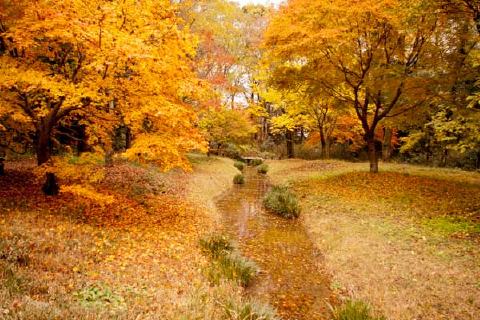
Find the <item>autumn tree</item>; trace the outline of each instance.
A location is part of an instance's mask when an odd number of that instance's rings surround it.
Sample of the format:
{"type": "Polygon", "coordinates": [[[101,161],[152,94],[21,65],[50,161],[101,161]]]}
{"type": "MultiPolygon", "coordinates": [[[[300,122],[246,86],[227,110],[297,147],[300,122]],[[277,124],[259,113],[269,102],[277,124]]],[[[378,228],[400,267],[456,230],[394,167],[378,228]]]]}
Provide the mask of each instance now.
{"type": "Polygon", "coordinates": [[[23,14],[3,27],[1,37],[4,48],[0,60],[0,89],[2,93],[0,104],[0,119],[8,118],[9,130],[23,133],[30,138],[35,148],[38,165],[46,164],[51,157],[54,147],[58,147],[61,136],[77,139],[69,130],[62,130],[76,124],[84,126],[89,145],[101,147],[94,150],[106,152],[111,149],[111,137],[115,126],[123,124],[130,126],[134,138],[131,148],[124,153],[127,157],[145,161],[156,161],[166,170],[176,166],[188,168],[185,152],[194,148],[204,148],[203,138],[197,128],[196,109],[206,88],[194,73],[192,58],[195,54],[195,42],[187,30],[179,30],[175,9],[169,1],[142,0],[138,1],[71,0],[58,2],[40,0],[33,3],[27,3],[23,14]]]}
{"type": "Polygon", "coordinates": [[[344,0],[333,3],[329,1],[319,1],[293,0],[288,3],[273,20],[267,32],[265,41],[270,56],[284,62],[273,72],[281,74],[290,73],[295,74],[294,78],[309,85],[320,86],[338,101],[348,104],[354,111],[362,125],[367,146],[371,172],[378,172],[378,159],[375,138],[375,131],[384,118],[395,116],[422,104],[427,96],[427,74],[423,73],[421,63],[435,26],[435,16],[425,8],[424,1],[385,0],[381,1],[362,1],[344,0]]]}

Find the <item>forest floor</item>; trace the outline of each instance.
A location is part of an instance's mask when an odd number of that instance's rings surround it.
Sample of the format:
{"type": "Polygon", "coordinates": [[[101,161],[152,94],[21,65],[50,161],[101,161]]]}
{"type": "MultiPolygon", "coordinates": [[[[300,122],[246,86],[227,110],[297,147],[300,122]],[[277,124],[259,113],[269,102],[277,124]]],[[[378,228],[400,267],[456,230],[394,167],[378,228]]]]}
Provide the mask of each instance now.
{"type": "Polygon", "coordinates": [[[331,273],[332,280],[331,287],[342,298],[366,301],[389,319],[478,319],[480,306],[480,173],[395,164],[380,164],[380,174],[372,175],[367,172],[368,164],[333,161],[317,161],[286,160],[282,161],[270,161],[270,176],[273,183],[290,185],[301,199],[302,209],[302,220],[315,244],[324,255],[327,270],[331,273]]]}
{"type": "MultiPolygon", "coordinates": [[[[32,173],[34,161],[7,163],[5,176],[0,179],[0,319],[235,319],[231,309],[248,302],[238,286],[227,282],[213,287],[204,275],[208,262],[198,246],[198,238],[218,228],[221,217],[215,204],[217,197],[232,186],[232,176],[238,173],[231,160],[198,156],[190,156],[194,170],[189,174],[177,170],[164,174],[155,167],[145,167],[132,163],[118,163],[108,168],[104,178],[94,186],[96,193],[114,198],[114,203],[105,203],[67,193],[52,198],[41,195],[40,185],[32,173]]],[[[477,319],[480,308],[480,173],[382,163],[380,174],[372,176],[366,172],[367,164],[335,161],[269,161],[271,182],[290,184],[300,197],[303,209],[301,219],[314,243],[323,255],[333,292],[340,297],[364,300],[390,319],[477,319]]]]}
{"type": "Polygon", "coordinates": [[[224,305],[232,301],[242,303],[241,291],[237,286],[225,284],[212,288],[203,273],[206,262],[198,245],[198,238],[210,231],[218,219],[215,209],[214,197],[231,187],[233,174],[238,173],[231,160],[191,155],[194,170],[191,174],[178,171],[163,174],[155,167],[144,167],[131,163],[118,163],[108,168],[103,180],[94,186],[96,192],[116,199],[113,203],[107,204],[65,193],[55,197],[46,197],[41,193],[39,184],[32,173],[34,161],[7,162],[5,176],[0,178],[0,319],[220,319],[225,312],[224,305]]]}

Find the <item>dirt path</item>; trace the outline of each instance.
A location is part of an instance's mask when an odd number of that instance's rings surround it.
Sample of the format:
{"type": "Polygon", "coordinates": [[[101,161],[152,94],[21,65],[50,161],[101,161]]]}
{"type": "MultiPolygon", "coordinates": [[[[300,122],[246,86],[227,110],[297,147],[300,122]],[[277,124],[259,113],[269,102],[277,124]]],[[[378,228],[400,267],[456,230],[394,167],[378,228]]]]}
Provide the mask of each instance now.
{"type": "Polygon", "coordinates": [[[217,203],[218,209],[222,213],[224,229],[238,242],[243,254],[254,260],[261,269],[261,273],[247,292],[259,300],[268,302],[276,308],[281,316],[286,319],[326,319],[328,314],[327,302],[331,302],[331,292],[329,286],[329,280],[323,269],[321,256],[312,243],[300,221],[292,221],[277,217],[264,211],[262,207],[262,198],[268,188],[268,183],[265,177],[260,176],[252,169],[247,169],[245,185],[237,186],[225,194],[217,203]]]}

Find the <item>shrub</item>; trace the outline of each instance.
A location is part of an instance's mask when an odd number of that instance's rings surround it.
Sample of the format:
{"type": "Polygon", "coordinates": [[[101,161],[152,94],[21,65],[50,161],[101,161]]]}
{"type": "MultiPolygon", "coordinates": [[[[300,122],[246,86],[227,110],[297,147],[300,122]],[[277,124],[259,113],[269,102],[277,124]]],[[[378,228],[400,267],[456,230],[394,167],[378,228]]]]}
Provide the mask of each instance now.
{"type": "Polygon", "coordinates": [[[261,159],[254,159],[249,163],[253,166],[258,166],[262,164],[263,162],[263,160],[261,159]]]}
{"type": "Polygon", "coordinates": [[[287,187],[281,186],[274,186],[266,195],[263,201],[264,206],[271,211],[283,217],[288,218],[295,218],[299,216],[300,212],[300,206],[298,201],[296,197],[287,187]]]}
{"type": "Polygon", "coordinates": [[[221,255],[214,261],[208,270],[207,275],[211,282],[218,285],[223,278],[234,281],[242,286],[247,287],[258,272],[258,268],[255,263],[243,257],[235,252],[221,255]]]}
{"type": "Polygon", "coordinates": [[[245,182],[245,178],[243,174],[237,174],[234,178],[233,180],[234,184],[244,184],[245,182]]]}
{"type": "Polygon", "coordinates": [[[262,174],[266,174],[268,172],[269,168],[267,164],[262,164],[257,167],[257,172],[262,174]]]}
{"type": "Polygon", "coordinates": [[[332,310],[333,320],[386,320],[386,318],[382,316],[374,316],[369,305],[364,302],[360,301],[354,301],[348,300],[346,303],[339,307],[331,308],[332,310]]]}
{"type": "Polygon", "coordinates": [[[224,306],[225,318],[231,320],[279,320],[274,310],[270,306],[248,301],[239,303],[234,301],[228,301],[224,306]]]}
{"type": "Polygon", "coordinates": [[[245,164],[243,162],[239,161],[235,161],[234,165],[239,171],[243,171],[243,170],[245,166],[245,164]]]}
{"type": "Polygon", "coordinates": [[[223,235],[211,235],[200,239],[200,245],[203,251],[209,255],[214,259],[218,258],[223,255],[230,253],[234,250],[234,246],[228,238],[227,236],[223,235]]]}

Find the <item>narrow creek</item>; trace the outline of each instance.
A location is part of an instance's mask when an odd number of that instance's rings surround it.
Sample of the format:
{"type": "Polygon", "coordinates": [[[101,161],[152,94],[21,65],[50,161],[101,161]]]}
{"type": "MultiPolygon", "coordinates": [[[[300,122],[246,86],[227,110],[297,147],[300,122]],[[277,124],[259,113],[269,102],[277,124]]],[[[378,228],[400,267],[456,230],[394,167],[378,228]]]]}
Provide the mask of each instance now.
{"type": "Polygon", "coordinates": [[[255,281],[247,290],[248,294],[260,301],[268,302],[276,308],[282,319],[327,319],[329,313],[327,303],[331,303],[331,294],[328,277],[322,270],[322,259],[320,254],[315,248],[301,222],[297,220],[287,220],[267,212],[263,209],[262,200],[269,187],[268,179],[256,173],[254,169],[248,167],[245,171],[246,183],[240,186],[235,186],[221,197],[217,202],[217,206],[222,214],[224,230],[238,243],[243,255],[255,261],[261,270],[255,281]]]}

